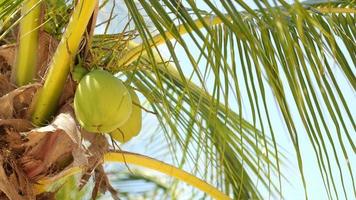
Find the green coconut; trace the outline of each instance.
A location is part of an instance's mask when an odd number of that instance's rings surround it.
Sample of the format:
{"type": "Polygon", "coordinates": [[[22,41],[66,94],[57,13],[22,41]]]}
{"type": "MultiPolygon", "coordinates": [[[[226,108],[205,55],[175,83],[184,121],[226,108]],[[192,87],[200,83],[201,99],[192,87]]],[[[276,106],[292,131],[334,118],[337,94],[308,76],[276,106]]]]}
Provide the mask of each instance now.
{"type": "Polygon", "coordinates": [[[116,129],[125,123],[130,116],[132,111],[132,101],[128,90],[120,80],[108,72],[103,70],[93,70],[84,76],[80,81],[77,87],[74,99],[74,108],[76,117],[81,126],[86,130],[90,132],[104,132],[108,133],[116,129]]]}
{"type": "Polygon", "coordinates": [[[133,90],[129,88],[129,92],[133,103],[132,104],[132,111],[130,116],[128,120],[122,125],[114,131],[110,133],[113,138],[118,141],[122,143],[124,143],[128,141],[133,137],[138,135],[141,129],[142,125],[142,110],[140,106],[140,102],[138,97],[136,93],[133,90]]]}

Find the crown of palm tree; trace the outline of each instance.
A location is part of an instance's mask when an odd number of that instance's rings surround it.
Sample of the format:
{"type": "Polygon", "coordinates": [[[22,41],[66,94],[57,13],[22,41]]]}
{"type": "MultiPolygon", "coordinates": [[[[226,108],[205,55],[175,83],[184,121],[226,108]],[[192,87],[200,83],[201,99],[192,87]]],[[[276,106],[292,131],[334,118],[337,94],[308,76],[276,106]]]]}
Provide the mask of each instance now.
{"type": "MultiPolygon", "coordinates": [[[[100,1],[99,14],[94,35],[81,39],[97,2],[87,3],[79,0],[83,6],[76,19],[76,10],[70,23],[69,18],[75,3],[59,0],[45,1],[47,11],[42,24],[37,25],[62,41],[57,50],[63,49],[64,54],[56,53],[49,68],[39,102],[32,118],[36,124],[41,124],[54,113],[59,97],[74,58],[71,54],[80,50],[80,54],[91,67],[101,67],[115,74],[138,91],[143,102],[142,106],[147,111],[145,125],[150,128],[156,121],[157,129],[141,131],[144,135],[132,141],[131,146],[123,146],[134,151],[142,151],[142,144],[147,145],[145,154],[170,163],[199,177],[234,199],[247,199],[284,198],[284,184],[299,177],[306,198],[316,192],[309,189],[309,182],[315,177],[310,177],[307,167],[312,166],[316,176],[320,177],[328,198],[356,198],[355,174],[355,134],[356,130],[354,105],[356,84],[356,30],[355,25],[356,1],[334,0],[310,0],[302,2],[255,0],[247,2],[242,0],[213,2],[209,0],[196,1],[144,0],[100,1]],[[295,165],[300,174],[289,174],[290,162],[295,165]],[[76,31],[62,33],[68,22],[67,30],[73,27],[76,31]],[[311,156],[316,158],[312,161],[307,160],[311,156]]],[[[2,43],[10,43],[8,37],[22,18],[17,16],[23,0],[0,0],[0,17],[3,27],[0,37],[2,43]]],[[[170,194],[172,198],[177,198],[178,191],[139,171],[133,175],[120,168],[117,178],[122,183],[138,179],[151,183],[159,192],[152,194],[153,189],[148,189],[151,195],[161,195],[170,194]]],[[[31,6],[34,10],[41,0],[31,6]]],[[[130,189],[122,195],[130,195],[130,189]]]]}

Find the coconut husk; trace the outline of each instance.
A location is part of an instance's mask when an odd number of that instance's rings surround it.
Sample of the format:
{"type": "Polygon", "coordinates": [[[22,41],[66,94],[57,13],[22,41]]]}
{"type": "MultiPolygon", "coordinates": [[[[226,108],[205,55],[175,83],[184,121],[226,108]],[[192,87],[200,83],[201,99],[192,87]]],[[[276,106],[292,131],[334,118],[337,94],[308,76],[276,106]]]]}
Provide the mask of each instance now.
{"type": "Polygon", "coordinates": [[[94,156],[84,146],[82,142],[82,138],[75,119],[72,109],[68,103],[61,111],[66,111],[56,116],[52,123],[46,126],[38,128],[33,128],[31,124],[24,119],[0,119],[0,156],[1,166],[8,166],[0,170],[0,175],[2,179],[0,181],[0,199],[4,199],[6,195],[10,199],[35,199],[33,188],[29,186],[35,184],[39,180],[45,178],[59,179],[63,175],[62,172],[73,167],[81,167],[88,166],[88,158],[94,156]],[[28,124],[28,128],[17,124],[24,122],[28,124]],[[31,129],[26,132],[19,132],[22,131],[31,129]],[[22,194],[18,198],[18,193],[22,194]]]}
{"type": "Polygon", "coordinates": [[[25,118],[26,114],[27,114],[28,108],[32,101],[33,96],[40,86],[40,84],[36,83],[32,84],[21,87],[14,90],[1,97],[0,98],[0,119],[25,118]]]}
{"type": "Polygon", "coordinates": [[[18,161],[22,155],[24,151],[21,146],[25,140],[20,134],[19,132],[13,130],[12,125],[6,124],[7,125],[2,124],[0,127],[0,186],[0,190],[4,194],[0,194],[0,199],[35,199],[35,197],[28,177],[20,163],[18,161]]]}
{"type": "MultiPolygon", "coordinates": [[[[27,179],[22,176],[18,178],[12,174],[17,173],[13,170],[17,168],[11,165],[13,163],[5,162],[4,163],[5,158],[3,158],[1,154],[0,157],[0,189],[4,195],[0,195],[1,200],[2,199],[6,198],[13,199],[19,199],[17,200],[26,199],[34,199],[33,195],[29,194],[21,195],[28,191],[23,191],[22,188],[19,188],[21,182],[22,182],[27,179]]],[[[15,174],[18,175],[20,174],[15,174]]]]}
{"type": "Polygon", "coordinates": [[[11,46],[8,45],[0,47],[0,97],[1,97],[9,92],[14,89],[15,89],[15,86],[11,83],[10,79],[11,75],[11,65],[8,63],[12,63],[12,59],[14,55],[14,45],[11,46]]]}
{"type": "Polygon", "coordinates": [[[25,136],[30,140],[23,145],[26,150],[22,159],[24,169],[31,180],[36,181],[46,176],[52,176],[71,164],[78,166],[86,165],[87,163],[85,150],[81,145],[81,137],[74,118],[73,113],[68,112],[59,114],[50,125],[32,130],[25,136]]]}
{"type": "Polygon", "coordinates": [[[0,47],[0,70],[1,74],[6,75],[11,75],[11,66],[13,66],[14,62],[16,45],[15,44],[12,44],[8,45],[4,45],[0,47]],[[7,74],[8,73],[10,74],[7,74]]]}
{"type": "Polygon", "coordinates": [[[1,97],[6,94],[8,93],[16,87],[12,84],[11,83],[6,75],[4,75],[0,74],[0,97],[1,97]]]}
{"type": "Polygon", "coordinates": [[[39,39],[38,58],[38,69],[37,67],[38,72],[38,76],[41,80],[43,78],[51,61],[51,57],[52,58],[59,43],[59,41],[58,41],[46,32],[44,31],[40,31],[39,34],[39,39]]]}

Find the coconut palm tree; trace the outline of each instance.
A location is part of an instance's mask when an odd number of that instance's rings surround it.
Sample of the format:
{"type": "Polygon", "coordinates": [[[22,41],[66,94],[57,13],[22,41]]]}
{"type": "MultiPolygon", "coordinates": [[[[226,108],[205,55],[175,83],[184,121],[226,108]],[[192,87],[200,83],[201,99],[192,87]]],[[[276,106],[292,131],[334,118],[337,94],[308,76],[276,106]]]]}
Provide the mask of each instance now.
{"type": "Polygon", "coordinates": [[[145,198],[152,199],[161,198],[184,199],[189,198],[242,199],[288,199],[285,193],[288,182],[295,182],[302,187],[306,199],[322,191],[313,191],[309,185],[317,176],[328,199],[352,199],[356,197],[355,174],[355,122],[356,56],[356,2],[352,0],[309,0],[304,2],[279,0],[223,1],[133,0],[74,0],[0,0],[1,43],[0,56],[0,199],[61,199],[98,198],[107,191],[115,199],[145,198]],[[124,106],[127,112],[115,112],[115,105],[123,99],[125,94],[129,100],[124,106]],[[118,80],[125,87],[117,95],[108,79],[118,80]],[[147,168],[169,175],[179,181],[164,181],[161,174],[147,173],[147,168]],[[132,122],[134,128],[140,130],[139,135],[131,140],[139,132],[122,131],[125,122],[132,122]],[[126,119],[112,125],[112,129],[106,130],[103,124],[110,123],[119,116],[126,119]],[[144,116],[141,129],[141,117],[130,117],[135,108],[144,116]],[[93,72],[107,73],[102,82],[89,81],[99,80],[93,72]],[[124,190],[127,183],[132,183],[131,188],[124,190]],[[134,94],[138,94],[139,100],[134,102],[134,94]],[[96,105],[96,99],[100,99],[100,105],[96,105]],[[90,124],[98,129],[89,129],[90,124]],[[91,121],[102,121],[98,125],[91,121]],[[298,173],[291,173],[294,167],[298,173]],[[192,186],[181,185],[185,182],[192,186]]]}

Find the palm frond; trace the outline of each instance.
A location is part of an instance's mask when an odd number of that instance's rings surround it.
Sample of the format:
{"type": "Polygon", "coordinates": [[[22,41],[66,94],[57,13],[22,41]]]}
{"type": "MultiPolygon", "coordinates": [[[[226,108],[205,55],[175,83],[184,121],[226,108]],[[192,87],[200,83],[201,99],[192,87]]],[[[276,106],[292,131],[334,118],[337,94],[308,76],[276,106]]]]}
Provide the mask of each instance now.
{"type": "Polygon", "coordinates": [[[125,73],[130,81],[147,97],[154,97],[151,105],[162,125],[173,149],[183,151],[182,158],[175,160],[182,165],[194,162],[197,169],[202,162],[208,167],[199,170],[206,178],[213,176],[210,181],[223,188],[225,192],[233,194],[234,198],[261,198],[255,179],[274,195],[278,195],[282,189],[283,176],[280,167],[283,157],[281,148],[277,145],[282,129],[274,124],[275,119],[281,119],[294,147],[300,172],[307,197],[307,178],[304,174],[302,141],[307,137],[317,158],[317,164],[329,198],[340,197],[349,197],[355,194],[354,172],[349,161],[350,156],[356,152],[353,134],[356,128],[351,106],[352,100],[346,98],[346,90],[354,92],[356,88],[355,69],[355,2],[337,1],[310,1],[305,4],[298,3],[290,4],[280,0],[278,4],[271,4],[266,1],[254,1],[254,8],[243,1],[223,1],[217,6],[209,1],[204,1],[199,7],[204,7],[208,10],[203,12],[194,1],[186,1],[181,4],[174,1],[153,1],[148,2],[144,1],[125,1],[128,11],[142,42],[141,46],[128,50],[126,55],[135,55],[136,59],[130,56],[112,59],[107,68],[125,73]],[[339,82],[335,70],[341,72],[345,79],[343,83],[339,82]],[[280,117],[271,109],[271,101],[275,101],[280,117]],[[206,18],[219,19],[220,24],[206,22],[206,18]],[[178,27],[184,27],[187,36],[182,36],[178,27]],[[345,185],[352,186],[354,194],[348,193],[345,185]],[[156,45],[162,41],[166,42],[162,48],[156,45]],[[180,62],[184,53],[185,63],[180,62]],[[345,84],[351,86],[344,91],[345,84]],[[130,62],[123,63],[122,58],[130,62]],[[160,38],[157,43],[157,32],[160,38]],[[334,165],[338,170],[333,170],[334,165]]]}
{"type": "Polygon", "coordinates": [[[20,6],[23,0],[12,0],[14,1],[1,0],[0,3],[0,40],[3,40],[6,35],[12,30],[14,29],[15,25],[17,25],[18,24],[20,20],[16,20],[16,15],[20,13],[20,6]]]}

